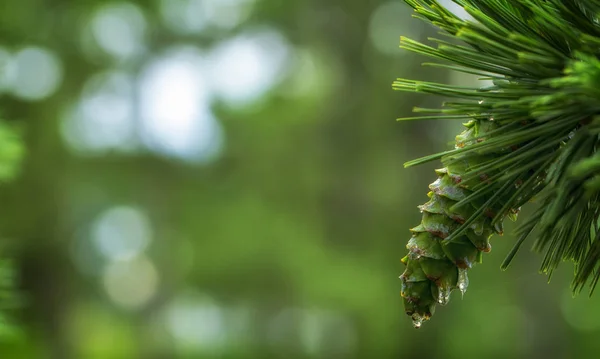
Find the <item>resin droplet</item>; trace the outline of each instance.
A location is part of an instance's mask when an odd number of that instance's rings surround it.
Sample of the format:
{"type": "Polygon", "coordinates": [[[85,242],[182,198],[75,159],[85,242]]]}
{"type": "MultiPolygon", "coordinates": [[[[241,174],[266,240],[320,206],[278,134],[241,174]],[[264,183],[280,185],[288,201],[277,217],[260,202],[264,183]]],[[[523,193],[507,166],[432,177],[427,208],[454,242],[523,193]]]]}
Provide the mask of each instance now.
{"type": "Polygon", "coordinates": [[[466,269],[459,268],[459,272],[457,285],[463,296],[466,291],[469,283],[469,282],[466,269]]]}
{"type": "Polygon", "coordinates": [[[422,326],[424,319],[424,318],[420,316],[421,315],[415,313],[415,314],[412,315],[412,323],[414,327],[414,328],[418,329],[422,326]]]}

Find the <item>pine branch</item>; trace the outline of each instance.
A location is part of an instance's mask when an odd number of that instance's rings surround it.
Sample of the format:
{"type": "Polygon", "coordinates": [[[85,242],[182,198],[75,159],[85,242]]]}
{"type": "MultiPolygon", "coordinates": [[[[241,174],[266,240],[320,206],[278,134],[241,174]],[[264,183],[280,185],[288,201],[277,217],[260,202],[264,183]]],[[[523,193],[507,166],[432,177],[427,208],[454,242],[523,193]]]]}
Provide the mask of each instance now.
{"type": "Polygon", "coordinates": [[[415,9],[415,16],[441,29],[444,40],[430,38],[431,46],[402,37],[401,47],[433,58],[442,62],[428,65],[476,75],[493,83],[489,87],[460,87],[445,84],[399,79],[393,83],[394,90],[432,94],[452,99],[440,109],[414,109],[425,116],[404,119],[468,120],[467,130],[458,136],[455,149],[409,162],[406,167],[440,159],[446,169],[437,172],[443,187],[432,185],[431,201],[422,207],[423,220],[409,243],[409,255],[402,260],[408,267],[402,276],[405,307],[417,327],[432,316],[436,303],[444,304],[451,290],[463,290],[466,272],[488,247],[481,245],[494,233],[502,234],[501,224],[504,218],[516,219],[518,209],[536,196],[542,206],[516,230],[519,239],[503,265],[505,269],[523,243],[530,238],[534,240],[534,249],[545,253],[541,270],[549,275],[565,259],[576,263],[572,288],[576,294],[588,283],[592,293],[600,277],[600,156],[598,152],[600,128],[600,1],[568,0],[455,0],[473,19],[462,20],[433,0],[404,0],[415,9]],[[462,247],[450,253],[451,243],[461,243],[462,247]],[[436,272],[430,268],[433,259],[441,269],[436,272]]]}

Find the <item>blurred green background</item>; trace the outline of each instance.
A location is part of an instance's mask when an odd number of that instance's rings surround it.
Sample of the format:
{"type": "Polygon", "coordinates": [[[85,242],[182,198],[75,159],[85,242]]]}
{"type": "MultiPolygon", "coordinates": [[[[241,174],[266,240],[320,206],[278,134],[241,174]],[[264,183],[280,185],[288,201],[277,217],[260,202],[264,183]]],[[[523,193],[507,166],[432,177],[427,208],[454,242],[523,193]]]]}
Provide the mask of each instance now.
{"type": "Polygon", "coordinates": [[[571,298],[569,284],[572,268],[565,264],[549,284],[537,271],[541,257],[523,250],[506,273],[498,268],[514,241],[509,235],[493,239],[494,251],[470,273],[470,288],[462,301],[459,294],[418,332],[403,312],[399,278],[411,228],[421,221],[417,205],[426,202],[427,185],[434,180],[434,164],[404,170],[402,162],[448,148],[461,123],[418,122],[398,123],[394,119],[409,115],[413,106],[437,107],[443,99],[392,92],[391,83],[396,77],[470,84],[476,79],[419,66],[428,59],[398,49],[400,34],[423,41],[438,31],[411,17],[411,9],[400,0],[169,0],[128,1],[4,0],[0,5],[0,107],[3,116],[23,128],[28,153],[18,180],[0,189],[0,229],[19,270],[23,308],[13,314],[21,333],[0,343],[1,359],[224,358],[595,358],[600,350],[600,296],[571,298]]]}

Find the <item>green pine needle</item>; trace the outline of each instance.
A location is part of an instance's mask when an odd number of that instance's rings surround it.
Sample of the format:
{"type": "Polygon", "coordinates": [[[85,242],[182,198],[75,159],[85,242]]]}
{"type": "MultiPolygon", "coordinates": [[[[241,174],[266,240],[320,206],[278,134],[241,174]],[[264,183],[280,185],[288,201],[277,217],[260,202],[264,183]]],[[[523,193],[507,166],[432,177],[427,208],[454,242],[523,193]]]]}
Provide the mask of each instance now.
{"type": "MultiPolygon", "coordinates": [[[[600,278],[600,131],[600,0],[453,0],[465,9],[472,19],[462,20],[434,0],[405,0],[415,11],[415,17],[429,22],[441,30],[442,39],[430,38],[426,44],[402,37],[400,47],[435,59],[440,62],[423,64],[478,76],[492,83],[486,87],[469,87],[403,79],[397,79],[393,84],[394,90],[431,94],[450,99],[441,109],[416,108],[414,112],[424,115],[399,120],[433,119],[438,120],[460,119],[466,121],[483,119],[496,122],[498,128],[452,150],[432,155],[405,163],[406,167],[439,160],[446,166],[478,158],[477,164],[462,176],[464,182],[477,177],[485,172],[497,174],[473,188],[474,192],[456,206],[483,199],[492,202],[506,193],[505,189],[522,179],[522,183],[494,217],[494,224],[511,215],[510,208],[519,208],[535,197],[541,206],[518,229],[519,240],[502,265],[505,270],[525,240],[532,239],[534,249],[545,253],[540,271],[550,275],[561,262],[567,260],[575,262],[573,289],[576,294],[588,283],[591,295],[600,278]]],[[[483,216],[484,205],[445,241],[450,241],[483,216]]]]}

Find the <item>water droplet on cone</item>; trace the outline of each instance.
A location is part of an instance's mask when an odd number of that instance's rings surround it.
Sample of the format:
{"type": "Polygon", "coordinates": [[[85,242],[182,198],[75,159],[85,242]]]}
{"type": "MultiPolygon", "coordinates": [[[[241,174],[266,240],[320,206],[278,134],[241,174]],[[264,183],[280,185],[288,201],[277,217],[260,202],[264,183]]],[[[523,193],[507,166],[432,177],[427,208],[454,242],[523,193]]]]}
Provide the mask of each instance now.
{"type": "Polygon", "coordinates": [[[450,298],[451,289],[450,288],[446,288],[440,287],[439,289],[438,287],[439,292],[437,302],[441,305],[445,305],[449,302],[450,298]]]}
{"type": "Polygon", "coordinates": [[[484,226],[483,223],[476,223],[471,226],[471,228],[477,236],[482,235],[484,230],[484,226]]]}
{"type": "Polygon", "coordinates": [[[424,320],[423,317],[416,313],[412,315],[412,323],[414,327],[414,328],[418,329],[421,327],[424,320]]]}
{"type": "Polygon", "coordinates": [[[469,284],[469,282],[466,269],[459,268],[459,272],[457,285],[463,296],[466,291],[469,284]]]}

